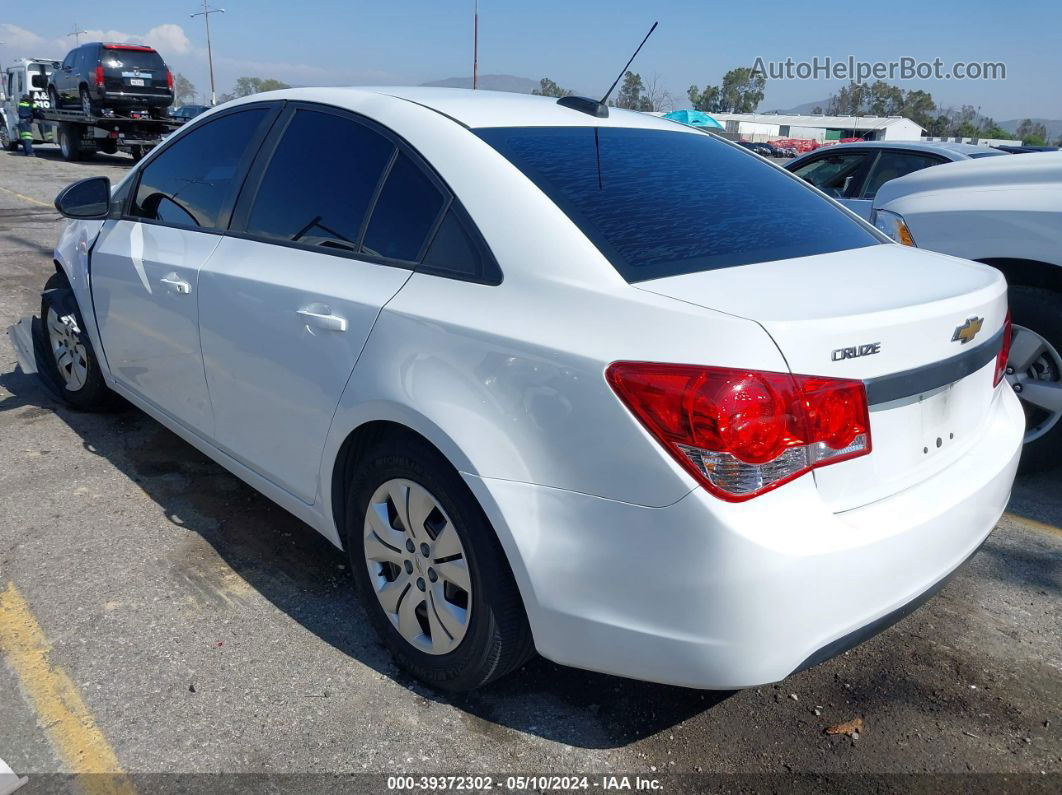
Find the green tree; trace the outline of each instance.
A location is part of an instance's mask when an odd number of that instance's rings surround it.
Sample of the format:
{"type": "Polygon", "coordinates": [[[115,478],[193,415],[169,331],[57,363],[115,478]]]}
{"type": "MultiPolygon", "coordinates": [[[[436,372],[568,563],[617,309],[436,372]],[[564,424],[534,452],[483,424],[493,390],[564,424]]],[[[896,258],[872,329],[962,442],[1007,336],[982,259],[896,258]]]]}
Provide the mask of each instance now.
{"type": "Polygon", "coordinates": [[[539,88],[532,90],[531,94],[549,97],[561,97],[570,96],[574,93],[571,90],[560,87],[551,79],[545,77],[540,80],[539,88]]]}
{"type": "Polygon", "coordinates": [[[263,92],[290,88],[290,85],[278,80],[271,78],[261,79],[263,78],[243,76],[237,79],[231,94],[231,98],[239,98],[263,92]]]}
{"type": "Polygon", "coordinates": [[[739,67],[729,71],[724,75],[720,86],[708,85],[701,91],[696,85],[691,85],[687,93],[695,109],[710,112],[750,113],[755,111],[763,99],[767,76],[748,67],[739,67]]]}
{"type": "Polygon", "coordinates": [[[1046,144],[1047,138],[1047,132],[1046,125],[1027,118],[1021,121],[1016,130],[1016,137],[1022,140],[1023,144],[1029,146],[1042,146],[1046,144]]]}
{"type": "Polygon", "coordinates": [[[616,100],[616,107],[641,111],[652,110],[652,102],[644,93],[644,84],[639,74],[628,71],[625,75],[616,100]]]}
{"type": "Polygon", "coordinates": [[[175,104],[180,105],[190,104],[194,102],[196,91],[195,86],[181,73],[174,74],[174,94],[175,104]]]}

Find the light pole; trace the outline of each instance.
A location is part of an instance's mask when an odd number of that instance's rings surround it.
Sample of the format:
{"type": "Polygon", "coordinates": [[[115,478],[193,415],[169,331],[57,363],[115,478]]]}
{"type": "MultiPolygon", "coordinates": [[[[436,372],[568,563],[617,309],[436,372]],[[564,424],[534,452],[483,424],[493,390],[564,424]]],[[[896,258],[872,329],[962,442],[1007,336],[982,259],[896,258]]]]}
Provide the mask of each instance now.
{"type": "Polygon", "coordinates": [[[474,51],[472,88],[477,90],[478,86],[478,0],[475,0],[474,19],[474,51]]]}
{"type": "Polygon", "coordinates": [[[216,105],[216,94],[212,58],[212,49],[210,31],[209,18],[210,14],[217,13],[225,13],[225,9],[216,9],[208,6],[207,0],[203,0],[203,11],[190,14],[190,18],[194,18],[198,16],[203,16],[205,22],[208,50],[208,60],[211,90],[211,106],[216,105]]]}

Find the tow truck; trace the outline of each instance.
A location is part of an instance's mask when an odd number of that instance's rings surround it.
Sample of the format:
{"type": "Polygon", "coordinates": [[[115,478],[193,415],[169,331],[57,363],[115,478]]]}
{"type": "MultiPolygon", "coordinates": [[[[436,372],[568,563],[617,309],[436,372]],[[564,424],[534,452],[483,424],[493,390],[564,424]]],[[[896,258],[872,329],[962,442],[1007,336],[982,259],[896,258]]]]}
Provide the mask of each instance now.
{"type": "Polygon", "coordinates": [[[17,105],[22,94],[29,94],[38,113],[33,125],[34,143],[58,143],[63,160],[72,161],[91,158],[97,151],[110,155],[123,150],[137,161],[183,123],[183,119],[151,118],[148,112],[129,111],[126,116],[104,108],[99,115],[89,114],[81,110],[52,108],[47,92],[48,77],[60,64],[53,59],[20,59],[3,71],[0,86],[0,145],[12,150],[17,149],[19,139],[17,105]]]}

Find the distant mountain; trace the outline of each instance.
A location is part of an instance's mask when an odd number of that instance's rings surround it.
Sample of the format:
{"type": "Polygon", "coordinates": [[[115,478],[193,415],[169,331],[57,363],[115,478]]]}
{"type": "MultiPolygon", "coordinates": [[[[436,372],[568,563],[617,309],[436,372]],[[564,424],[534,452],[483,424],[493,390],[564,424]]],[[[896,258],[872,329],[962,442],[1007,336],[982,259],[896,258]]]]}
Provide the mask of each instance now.
{"type": "Polygon", "coordinates": [[[807,115],[812,113],[816,107],[821,108],[824,113],[831,99],[827,98],[825,99],[806,103],[786,109],[779,109],[767,111],[758,111],[761,112],[797,115],[807,115]]]}
{"type": "MultiPolygon", "coordinates": [[[[478,87],[485,90],[494,90],[528,94],[539,87],[539,81],[517,76],[504,74],[487,74],[478,76],[478,87]]],[[[421,84],[425,86],[467,88],[472,88],[472,77],[452,77],[446,79],[428,82],[421,84]]]]}
{"type": "MultiPolygon", "coordinates": [[[[1062,120],[1056,119],[1034,118],[1033,122],[1044,124],[1047,130],[1048,142],[1052,143],[1062,136],[1062,120]]],[[[1010,132],[1014,133],[1024,119],[1014,119],[998,122],[1000,127],[1010,132]]]]}

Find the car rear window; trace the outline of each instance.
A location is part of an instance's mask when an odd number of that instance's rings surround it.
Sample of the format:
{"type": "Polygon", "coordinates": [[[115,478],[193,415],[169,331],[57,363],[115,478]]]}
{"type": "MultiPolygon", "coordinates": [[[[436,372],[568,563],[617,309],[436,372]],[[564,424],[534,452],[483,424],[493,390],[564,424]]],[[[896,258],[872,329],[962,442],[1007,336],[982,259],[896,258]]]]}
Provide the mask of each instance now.
{"type": "Polygon", "coordinates": [[[163,59],[156,51],[148,50],[105,47],[100,51],[100,61],[105,68],[116,69],[128,69],[135,68],[143,70],[148,69],[162,69],[164,65],[163,59]]]}
{"type": "Polygon", "coordinates": [[[474,132],[513,163],[566,213],[628,282],[858,248],[883,242],[879,237],[809,187],[755,155],[702,133],[606,127],[481,128],[474,132]]]}

